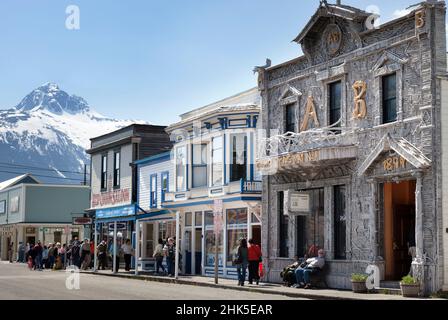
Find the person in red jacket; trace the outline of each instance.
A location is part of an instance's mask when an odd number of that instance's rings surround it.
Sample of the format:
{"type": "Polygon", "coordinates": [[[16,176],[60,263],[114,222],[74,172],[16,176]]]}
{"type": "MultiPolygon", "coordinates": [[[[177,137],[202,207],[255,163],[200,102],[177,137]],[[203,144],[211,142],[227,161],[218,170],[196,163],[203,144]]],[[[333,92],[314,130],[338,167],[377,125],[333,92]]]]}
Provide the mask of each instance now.
{"type": "Polygon", "coordinates": [[[259,273],[259,264],[261,261],[262,257],[262,253],[260,247],[256,244],[255,243],[253,239],[249,239],[248,256],[249,267],[248,265],[249,273],[249,284],[252,284],[255,279],[257,286],[259,283],[260,278],[259,273]]]}

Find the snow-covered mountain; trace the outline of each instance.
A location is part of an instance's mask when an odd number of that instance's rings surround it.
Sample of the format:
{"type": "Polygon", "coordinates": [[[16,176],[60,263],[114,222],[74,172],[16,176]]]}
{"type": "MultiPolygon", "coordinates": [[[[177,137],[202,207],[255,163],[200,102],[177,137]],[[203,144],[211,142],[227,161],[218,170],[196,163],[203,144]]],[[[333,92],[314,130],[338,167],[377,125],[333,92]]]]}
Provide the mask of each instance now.
{"type": "Polygon", "coordinates": [[[89,157],[84,150],[90,147],[90,138],[104,134],[134,123],[147,123],[143,121],[119,120],[108,118],[94,111],[84,99],[74,95],[70,95],[52,83],[46,83],[31,92],[16,106],[8,110],[0,110],[0,182],[13,177],[20,173],[29,172],[35,175],[41,181],[56,183],[80,183],[84,175],[73,172],[82,172],[85,164],[89,164],[89,157]],[[44,176],[59,177],[63,179],[52,178],[44,176]],[[39,170],[44,167],[48,170],[39,170]]]}

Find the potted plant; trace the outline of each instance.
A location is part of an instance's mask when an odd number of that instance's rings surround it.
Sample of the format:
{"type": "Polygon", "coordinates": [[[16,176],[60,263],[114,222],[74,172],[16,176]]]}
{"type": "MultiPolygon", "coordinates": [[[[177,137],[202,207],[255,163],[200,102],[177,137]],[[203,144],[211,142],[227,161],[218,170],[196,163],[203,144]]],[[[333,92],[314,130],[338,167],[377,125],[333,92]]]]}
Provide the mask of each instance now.
{"type": "Polygon", "coordinates": [[[364,274],[352,274],[351,277],[352,287],[352,291],[355,293],[365,293],[367,292],[366,281],[368,277],[368,275],[364,274]]]}
{"type": "Polygon", "coordinates": [[[409,275],[408,275],[404,277],[403,277],[400,283],[400,285],[403,297],[419,297],[420,285],[417,280],[413,277],[409,275]]]}

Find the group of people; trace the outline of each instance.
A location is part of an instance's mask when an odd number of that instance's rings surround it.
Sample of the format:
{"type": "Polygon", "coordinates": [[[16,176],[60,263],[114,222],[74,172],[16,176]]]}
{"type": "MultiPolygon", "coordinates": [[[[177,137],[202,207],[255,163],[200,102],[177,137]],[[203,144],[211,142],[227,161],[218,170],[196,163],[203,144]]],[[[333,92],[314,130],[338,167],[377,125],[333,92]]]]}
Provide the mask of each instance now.
{"type": "Polygon", "coordinates": [[[156,260],[156,273],[160,275],[160,269],[162,269],[162,273],[167,275],[171,277],[175,275],[175,263],[176,249],[175,238],[170,237],[164,242],[163,239],[159,239],[154,251],[153,256],[156,260]],[[164,256],[166,259],[167,270],[165,270],[165,265],[164,267],[163,262],[164,256]]]}
{"type": "Polygon", "coordinates": [[[254,240],[252,238],[247,241],[244,237],[243,239],[241,239],[237,250],[236,257],[233,261],[233,264],[237,267],[238,279],[238,285],[243,287],[245,283],[247,268],[249,272],[248,279],[248,283],[252,285],[254,280],[258,286],[260,278],[260,270],[259,266],[262,261],[262,253],[259,245],[255,244],[254,240]]]}
{"type": "Polygon", "coordinates": [[[108,244],[105,238],[99,244],[97,247],[98,269],[103,270],[108,269],[109,262],[112,262],[112,271],[118,272],[120,263],[121,257],[123,257],[125,262],[125,271],[130,271],[131,267],[132,256],[134,255],[134,250],[131,244],[130,239],[125,239],[122,244],[121,239],[117,239],[117,246],[116,251],[114,247],[114,243],[112,239],[110,239],[108,244]],[[113,259],[115,254],[115,270],[113,270],[113,259]]]}
{"type": "Polygon", "coordinates": [[[300,288],[309,289],[312,287],[311,282],[311,276],[323,270],[325,263],[325,253],[323,249],[317,249],[317,256],[308,257],[315,254],[309,252],[305,257],[301,259],[297,256],[295,256],[295,262],[289,266],[285,267],[281,274],[285,284],[292,287],[296,288],[300,288]]]}
{"type": "Polygon", "coordinates": [[[42,271],[44,269],[51,269],[60,270],[64,269],[69,265],[74,265],[81,269],[85,270],[92,267],[94,250],[93,243],[88,238],[81,242],[76,237],[68,244],[62,244],[59,242],[45,244],[38,240],[36,244],[30,243],[25,244],[20,241],[18,248],[18,253],[17,262],[22,263],[27,263],[30,269],[42,271]]]}

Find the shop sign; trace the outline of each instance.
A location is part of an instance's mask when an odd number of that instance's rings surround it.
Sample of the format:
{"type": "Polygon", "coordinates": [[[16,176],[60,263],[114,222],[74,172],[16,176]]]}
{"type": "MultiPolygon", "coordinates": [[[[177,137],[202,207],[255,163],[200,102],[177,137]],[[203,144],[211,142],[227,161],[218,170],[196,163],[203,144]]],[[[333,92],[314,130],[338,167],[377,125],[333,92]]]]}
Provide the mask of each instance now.
{"type": "Polygon", "coordinates": [[[310,194],[305,192],[289,191],[288,204],[287,208],[288,210],[288,214],[309,214],[310,212],[310,194]]]}
{"type": "Polygon", "coordinates": [[[27,227],[26,229],[26,233],[29,234],[35,234],[36,232],[36,228],[32,227],[27,227]]]}
{"type": "Polygon", "coordinates": [[[118,217],[124,217],[134,215],[136,211],[135,206],[136,205],[128,205],[130,206],[125,206],[121,207],[113,208],[102,209],[96,210],[96,218],[100,219],[118,217]]]}
{"type": "MultiPolygon", "coordinates": [[[[127,223],[118,223],[117,221],[117,230],[126,230],[127,228],[127,223]]],[[[109,223],[108,227],[110,231],[111,230],[114,230],[114,223],[109,223]]]]}
{"type": "Polygon", "coordinates": [[[108,205],[113,205],[115,204],[129,202],[130,200],[130,190],[129,188],[127,189],[122,189],[110,191],[92,195],[92,207],[98,207],[108,205]]]}
{"type": "Polygon", "coordinates": [[[93,219],[88,217],[76,217],[72,219],[72,224],[75,225],[89,225],[93,223],[93,219]]]}

